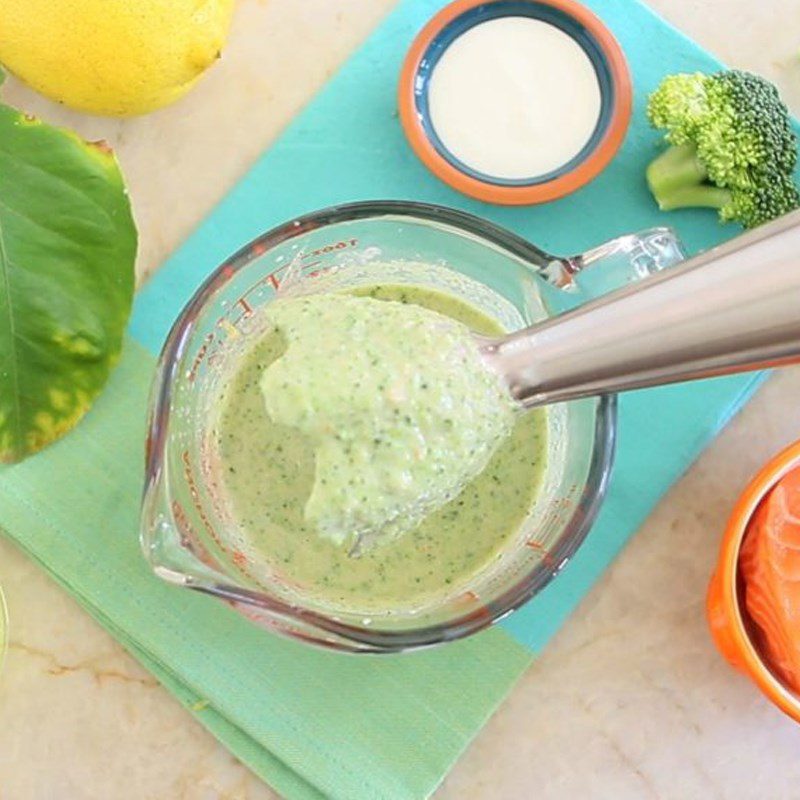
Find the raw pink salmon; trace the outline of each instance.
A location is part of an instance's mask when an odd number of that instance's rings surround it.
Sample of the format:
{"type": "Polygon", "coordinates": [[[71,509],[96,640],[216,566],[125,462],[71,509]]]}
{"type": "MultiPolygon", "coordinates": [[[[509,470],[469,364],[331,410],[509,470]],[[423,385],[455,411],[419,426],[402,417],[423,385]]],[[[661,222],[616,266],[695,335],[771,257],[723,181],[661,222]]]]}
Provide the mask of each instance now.
{"type": "Polygon", "coordinates": [[[761,654],[776,675],[793,691],[800,693],[800,469],[795,469],[780,480],[761,503],[748,528],[742,547],[739,563],[743,583],[746,610],[758,630],[758,644],[761,654]]]}

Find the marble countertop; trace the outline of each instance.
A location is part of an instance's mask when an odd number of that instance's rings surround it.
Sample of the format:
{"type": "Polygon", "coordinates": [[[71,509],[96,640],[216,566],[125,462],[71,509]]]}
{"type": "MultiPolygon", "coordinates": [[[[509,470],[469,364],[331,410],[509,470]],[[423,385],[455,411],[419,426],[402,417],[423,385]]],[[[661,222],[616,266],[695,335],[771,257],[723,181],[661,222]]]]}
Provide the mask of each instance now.
{"type": "MultiPolygon", "coordinates": [[[[438,792],[440,800],[560,798],[791,798],[800,796],[800,728],[779,713],[745,679],[729,669],[713,649],[703,617],[705,588],[726,516],[750,475],[771,455],[800,434],[800,369],[776,374],[666,498],[469,749],[438,792]]],[[[0,582],[5,587],[12,621],[10,649],[0,684],[0,800],[265,800],[276,795],[239,764],[43,572],[0,538],[0,582]]],[[[56,107],[11,81],[4,93],[8,100],[50,120],[72,125],[89,138],[107,138],[118,151],[129,181],[141,231],[140,276],[156,268],[387,11],[394,0],[239,0],[232,35],[223,59],[191,95],[177,105],[144,118],[125,121],[90,119],[56,107]]],[[[761,72],[776,82],[795,111],[800,113],[800,5],[794,0],[651,0],[661,13],[728,63],[761,72]]]]}

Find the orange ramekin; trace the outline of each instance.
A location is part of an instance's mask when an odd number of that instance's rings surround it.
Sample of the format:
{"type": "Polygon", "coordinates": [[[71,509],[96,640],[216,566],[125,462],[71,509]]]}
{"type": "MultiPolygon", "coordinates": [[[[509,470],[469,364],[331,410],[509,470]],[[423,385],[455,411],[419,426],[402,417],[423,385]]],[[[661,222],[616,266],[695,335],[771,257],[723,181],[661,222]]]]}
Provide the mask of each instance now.
{"type": "Polygon", "coordinates": [[[599,142],[576,166],[546,181],[525,183],[496,183],[465,173],[441,154],[431,141],[418,112],[416,98],[417,76],[432,43],[448,25],[477,7],[487,8],[505,0],[455,0],[440,11],[424,26],[409,49],[402,68],[398,90],[399,116],[406,136],[415,153],[434,175],[463,194],[488,202],[505,205],[525,205],[547,202],[567,195],[594,179],[610,162],[623,142],[630,121],[632,105],[632,84],[626,60],[618,42],[597,16],[575,0],[530,0],[531,4],[553,8],[571,18],[588,33],[602,53],[610,75],[612,94],[609,121],[599,142]]]}
{"type": "Polygon", "coordinates": [[[791,718],[800,722],[800,698],[784,685],[771,671],[748,633],[742,607],[744,599],[739,595],[738,562],[742,543],[754,513],[767,494],[787,473],[800,466],[800,440],[784,450],[766,464],[750,483],[740,497],[731,515],[724,533],[717,565],[709,585],[707,597],[707,618],[716,646],[729,663],[748,676],[769,699],[791,718]]]}

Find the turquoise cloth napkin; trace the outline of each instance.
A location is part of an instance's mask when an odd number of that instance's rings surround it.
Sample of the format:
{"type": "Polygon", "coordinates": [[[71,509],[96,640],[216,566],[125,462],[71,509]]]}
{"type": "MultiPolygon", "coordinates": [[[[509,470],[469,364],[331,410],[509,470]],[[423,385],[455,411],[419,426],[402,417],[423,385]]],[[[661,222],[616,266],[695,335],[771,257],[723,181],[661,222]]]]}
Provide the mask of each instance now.
{"type": "Polygon", "coordinates": [[[618,460],[607,502],[585,545],[563,573],[537,599],[490,631],[434,651],[382,659],[334,655],[259,631],[217,601],[163,584],[148,572],[138,551],[137,536],[146,396],[159,346],[180,308],[205,276],[229,254],[266,229],[299,213],[337,202],[375,198],[410,198],[460,207],[502,223],[554,253],[573,253],[616,235],[669,221],[691,249],[710,246],[737,231],[719,226],[711,212],[659,214],[644,187],[643,171],[658,138],[644,123],[644,99],[663,74],[683,70],[713,70],[717,62],[635,0],[592,0],[588,2],[621,41],[635,77],[634,121],[619,156],[597,180],[569,198],[534,208],[493,208],[459,196],[428,174],[406,146],[396,117],[395,82],[404,53],[419,28],[443,3],[438,0],[404,0],[139,294],[124,357],[103,397],[76,431],[40,455],[0,472],[0,527],[62,584],[229,748],[285,797],[414,800],[428,796],[500,701],[665,492],[758,385],[759,376],[739,377],[628,395],[621,402],[618,460]]]}

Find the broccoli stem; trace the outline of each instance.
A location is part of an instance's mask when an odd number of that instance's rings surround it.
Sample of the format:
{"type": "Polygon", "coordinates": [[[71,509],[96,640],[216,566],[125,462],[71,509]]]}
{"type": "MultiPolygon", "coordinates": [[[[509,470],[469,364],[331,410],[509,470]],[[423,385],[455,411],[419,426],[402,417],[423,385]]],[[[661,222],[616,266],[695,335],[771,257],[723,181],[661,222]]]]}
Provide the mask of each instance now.
{"type": "Polygon", "coordinates": [[[707,207],[719,209],[729,203],[731,198],[729,191],[706,183],[707,172],[702,162],[698,159],[695,145],[689,143],[677,146],[671,146],[651,162],[646,171],[648,185],[661,210],[671,210],[688,207],[707,207]]]}
{"type": "Polygon", "coordinates": [[[704,207],[720,209],[729,204],[732,196],[728,190],[706,184],[676,189],[663,196],[656,196],[660,209],[666,211],[691,207],[704,207]]]}

